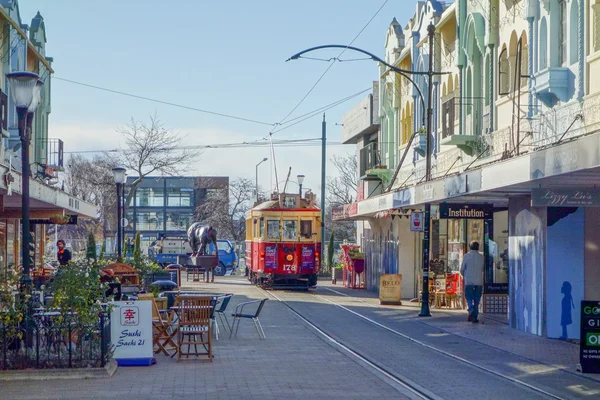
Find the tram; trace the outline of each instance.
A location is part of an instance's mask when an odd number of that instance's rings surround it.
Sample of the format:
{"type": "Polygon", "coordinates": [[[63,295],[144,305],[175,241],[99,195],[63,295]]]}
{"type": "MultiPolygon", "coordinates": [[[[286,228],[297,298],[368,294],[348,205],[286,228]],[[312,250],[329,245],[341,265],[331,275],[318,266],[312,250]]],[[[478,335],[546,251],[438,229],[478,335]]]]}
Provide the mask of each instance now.
{"type": "Polygon", "coordinates": [[[321,221],[320,210],[316,205],[316,196],[309,191],[302,197],[298,194],[283,193],[273,195],[270,200],[258,204],[246,213],[246,246],[245,259],[248,270],[248,279],[253,283],[267,289],[306,289],[317,285],[317,276],[320,266],[320,259],[321,239],[320,233],[321,221]]]}

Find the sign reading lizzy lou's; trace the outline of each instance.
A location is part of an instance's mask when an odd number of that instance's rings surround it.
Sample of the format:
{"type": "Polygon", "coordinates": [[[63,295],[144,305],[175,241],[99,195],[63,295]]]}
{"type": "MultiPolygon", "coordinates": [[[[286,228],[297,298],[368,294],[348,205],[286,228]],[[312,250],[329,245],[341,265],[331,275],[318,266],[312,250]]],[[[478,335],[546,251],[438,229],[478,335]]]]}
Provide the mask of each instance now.
{"type": "Polygon", "coordinates": [[[570,190],[572,189],[532,189],[532,206],[563,207],[600,207],[600,190],[594,189],[570,190]]]}
{"type": "Polygon", "coordinates": [[[439,217],[442,219],[486,219],[492,217],[492,206],[488,204],[459,204],[441,203],[439,207],[439,217]]]}
{"type": "Polygon", "coordinates": [[[600,301],[584,301],[581,301],[581,317],[580,322],[581,326],[580,333],[580,359],[581,369],[583,373],[600,373],[600,301]]]}

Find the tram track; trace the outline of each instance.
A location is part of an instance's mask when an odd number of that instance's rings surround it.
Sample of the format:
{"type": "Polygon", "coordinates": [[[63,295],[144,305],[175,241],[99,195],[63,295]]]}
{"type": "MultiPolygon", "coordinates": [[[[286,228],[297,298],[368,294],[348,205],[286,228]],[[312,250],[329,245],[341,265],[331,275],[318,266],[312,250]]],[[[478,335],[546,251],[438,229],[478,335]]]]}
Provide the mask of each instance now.
{"type": "MultiPolygon", "coordinates": [[[[440,399],[442,398],[407,378],[391,370],[367,355],[340,339],[334,337],[329,333],[314,320],[304,315],[290,304],[288,300],[283,299],[271,291],[256,287],[261,292],[282,304],[307,325],[334,346],[385,377],[387,382],[406,395],[407,390],[413,398],[428,399],[440,399]]],[[[317,298],[321,303],[330,304],[344,311],[357,317],[371,325],[388,332],[429,350],[498,378],[550,399],[563,400],[563,398],[547,391],[516,378],[478,364],[412,337],[372,319],[343,305],[311,291],[311,296],[317,298]]],[[[365,301],[369,306],[378,307],[365,301]]]]}

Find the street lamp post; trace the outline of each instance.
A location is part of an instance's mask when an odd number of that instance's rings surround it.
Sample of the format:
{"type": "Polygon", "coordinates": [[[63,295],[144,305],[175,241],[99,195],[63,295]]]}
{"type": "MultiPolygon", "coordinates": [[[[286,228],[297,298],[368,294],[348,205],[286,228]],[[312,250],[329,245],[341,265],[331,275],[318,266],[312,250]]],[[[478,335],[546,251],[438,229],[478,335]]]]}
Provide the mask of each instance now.
{"type": "MultiPolygon", "coordinates": [[[[433,72],[433,44],[435,29],[434,24],[429,24],[427,29],[428,33],[429,49],[429,65],[428,71],[416,71],[401,69],[390,64],[373,54],[360,48],[344,45],[325,45],[313,47],[302,51],[290,57],[287,61],[299,59],[305,54],[309,52],[326,48],[342,48],[362,53],[368,56],[373,60],[383,64],[391,70],[401,75],[409,81],[416,89],[420,98],[422,109],[425,109],[425,104],[424,97],[419,87],[409,75],[419,75],[428,77],[428,102],[427,113],[426,164],[425,181],[431,180],[431,121],[433,112],[432,107],[432,95],[433,77],[448,74],[447,72],[433,72]]],[[[424,228],[423,253],[423,282],[421,311],[418,315],[423,317],[431,315],[429,307],[429,292],[428,288],[430,229],[430,215],[431,205],[425,202],[424,209],[424,228]]],[[[410,148],[416,133],[415,131],[410,138],[389,185],[385,191],[391,190],[410,148]]],[[[423,116],[423,125],[425,125],[425,116],[423,116]]]]}
{"type": "Polygon", "coordinates": [[[34,113],[40,101],[40,93],[43,82],[37,74],[30,72],[15,72],[6,74],[11,94],[12,99],[15,105],[18,119],[18,129],[21,142],[22,186],[22,253],[21,253],[23,269],[21,279],[21,288],[24,294],[30,294],[32,285],[32,279],[30,275],[32,263],[31,250],[36,248],[31,244],[30,219],[30,193],[29,186],[30,168],[29,151],[31,139],[31,127],[34,113]]]}
{"type": "Polygon", "coordinates": [[[121,216],[122,206],[121,200],[122,194],[122,187],[125,181],[126,169],[122,167],[116,167],[112,169],[112,170],[116,185],[117,199],[117,259],[119,262],[122,261],[122,242],[123,242],[121,229],[121,225],[122,215],[121,216]]]}
{"type": "Polygon", "coordinates": [[[256,171],[255,177],[255,181],[256,189],[255,187],[256,193],[256,201],[258,204],[259,200],[259,196],[258,177],[258,168],[260,164],[267,161],[267,160],[266,156],[265,158],[257,164],[256,165],[255,171],[256,171]]]}
{"type": "Polygon", "coordinates": [[[302,187],[305,176],[306,175],[297,175],[297,182],[299,186],[299,190],[300,198],[302,195],[302,187]]]}

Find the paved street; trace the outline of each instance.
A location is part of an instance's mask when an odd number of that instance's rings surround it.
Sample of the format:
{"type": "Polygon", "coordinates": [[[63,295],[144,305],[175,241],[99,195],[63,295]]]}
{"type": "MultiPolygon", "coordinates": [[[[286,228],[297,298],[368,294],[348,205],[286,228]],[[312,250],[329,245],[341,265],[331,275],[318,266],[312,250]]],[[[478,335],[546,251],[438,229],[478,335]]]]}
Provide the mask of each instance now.
{"type": "Polygon", "coordinates": [[[578,347],[572,344],[522,335],[501,323],[486,319],[479,325],[468,324],[461,313],[433,310],[434,316],[428,319],[416,318],[416,306],[382,307],[376,303],[375,295],[364,291],[353,291],[321,282],[319,288],[312,293],[275,291],[268,294],[251,286],[240,276],[217,278],[217,283],[193,285],[195,289],[235,293],[231,307],[242,301],[270,297],[260,318],[268,339],[260,341],[251,322],[243,320],[237,339],[228,339],[228,333],[215,342],[213,362],[193,361],[177,362],[162,355],[157,356],[158,363],[151,367],[119,368],[114,376],[108,379],[54,381],[2,382],[1,399],[90,399],[99,398],[150,399],[186,398],[195,399],[319,399],[418,398],[399,383],[398,379],[426,393],[431,398],[513,398],[526,399],[549,398],[596,398],[600,393],[600,379],[575,373],[578,347]],[[358,353],[394,377],[386,376],[349,353],[304,323],[289,307],[346,347],[358,353]]]}

